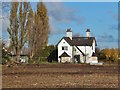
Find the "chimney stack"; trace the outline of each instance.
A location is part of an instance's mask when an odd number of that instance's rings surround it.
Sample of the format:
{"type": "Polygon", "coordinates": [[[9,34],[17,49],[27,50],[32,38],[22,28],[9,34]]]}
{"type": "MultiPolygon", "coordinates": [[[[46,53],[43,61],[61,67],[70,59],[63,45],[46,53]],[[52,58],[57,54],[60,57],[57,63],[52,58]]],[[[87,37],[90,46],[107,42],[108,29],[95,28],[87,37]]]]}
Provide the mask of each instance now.
{"type": "Polygon", "coordinates": [[[86,37],[90,37],[90,29],[87,29],[86,32],[86,37]]]}
{"type": "Polygon", "coordinates": [[[72,41],[72,32],[71,28],[69,29],[67,29],[66,33],[66,37],[69,37],[72,41]]]}

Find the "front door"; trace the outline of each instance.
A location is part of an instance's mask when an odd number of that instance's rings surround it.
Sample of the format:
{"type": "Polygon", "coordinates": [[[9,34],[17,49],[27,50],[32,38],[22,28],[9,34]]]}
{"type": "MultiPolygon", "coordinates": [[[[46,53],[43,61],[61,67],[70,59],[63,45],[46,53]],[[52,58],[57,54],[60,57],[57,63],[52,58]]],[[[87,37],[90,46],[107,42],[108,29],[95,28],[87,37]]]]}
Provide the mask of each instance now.
{"type": "Polygon", "coordinates": [[[74,57],[78,64],[79,62],[80,64],[80,55],[75,55],[74,57]]]}

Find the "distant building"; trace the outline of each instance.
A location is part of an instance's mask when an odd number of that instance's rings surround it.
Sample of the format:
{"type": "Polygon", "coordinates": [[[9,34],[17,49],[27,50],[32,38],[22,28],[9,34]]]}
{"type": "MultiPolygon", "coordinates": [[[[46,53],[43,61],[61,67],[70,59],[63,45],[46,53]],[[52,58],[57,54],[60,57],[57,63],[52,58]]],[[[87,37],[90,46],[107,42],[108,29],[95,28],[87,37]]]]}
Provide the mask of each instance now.
{"type": "MultiPolygon", "coordinates": [[[[29,49],[25,47],[23,47],[20,54],[20,58],[19,62],[26,63],[28,63],[29,57],[29,49]]],[[[15,61],[16,59],[16,55],[15,51],[12,51],[10,52],[11,60],[15,61]]]]}
{"type": "Polygon", "coordinates": [[[59,41],[57,45],[58,49],[58,62],[65,63],[65,62],[74,63],[98,63],[98,62],[95,52],[95,48],[97,45],[97,43],[95,37],[91,37],[90,34],[90,29],[87,29],[86,33],[86,37],[73,37],[72,35],[72,31],[71,29],[67,29],[66,33],[66,37],[64,37],[59,41]]]}

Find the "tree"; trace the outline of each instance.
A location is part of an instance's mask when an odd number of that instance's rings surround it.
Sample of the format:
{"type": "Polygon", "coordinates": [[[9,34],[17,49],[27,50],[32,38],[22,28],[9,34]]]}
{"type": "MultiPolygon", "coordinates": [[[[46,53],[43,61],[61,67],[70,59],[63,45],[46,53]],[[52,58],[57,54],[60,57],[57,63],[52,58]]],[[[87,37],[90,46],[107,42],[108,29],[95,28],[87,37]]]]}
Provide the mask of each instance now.
{"type": "Polygon", "coordinates": [[[101,51],[103,54],[103,56],[104,54],[106,58],[109,62],[113,62],[118,61],[119,50],[116,48],[112,48],[110,49],[106,48],[101,51]]]}
{"type": "Polygon", "coordinates": [[[17,11],[18,7],[18,3],[19,4],[17,1],[16,3],[12,3],[11,11],[10,20],[10,27],[8,28],[8,32],[10,36],[11,41],[10,39],[10,47],[11,45],[12,49],[16,49],[16,54],[18,51],[18,45],[17,47],[18,41],[17,37],[18,31],[18,22],[17,13],[18,9],[17,11]]]}
{"type": "Polygon", "coordinates": [[[30,6],[30,10],[28,18],[28,44],[29,52],[30,60],[33,56],[33,54],[34,48],[33,50],[34,44],[34,39],[35,41],[34,36],[34,31],[35,31],[33,27],[34,27],[34,13],[31,7],[30,6]]]}
{"type": "Polygon", "coordinates": [[[48,39],[49,27],[49,23],[47,13],[47,9],[44,3],[43,2],[39,2],[37,5],[37,12],[38,20],[40,21],[39,26],[41,26],[39,30],[41,34],[40,33],[39,40],[40,42],[38,46],[40,46],[42,50],[48,43],[48,39]]]}
{"type": "Polygon", "coordinates": [[[29,39],[33,42],[30,42],[31,48],[30,46],[31,54],[31,59],[33,57],[34,58],[39,57],[42,50],[43,48],[44,50],[45,46],[47,46],[48,41],[49,27],[49,20],[47,14],[47,9],[43,2],[39,2],[37,5],[37,12],[34,13],[34,24],[32,32],[31,30],[32,35],[31,33],[32,36],[29,37],[32,39],[29,39]]]}
{"type": "Polygon", "coordinates": [[[102,50],[101,50],[97,47],[96,49],[95,47],[96,54],[99,60],[103,60],[107,58],[106,57],[102,50]]]}
{"type": "Polygon", "coordinates": [[[10,25],[8,29],[8,32],[10,36],[10,45],[11,51],[13,51],[16,55],[16,60],[19,61],[22,48],[24,47],[25,43],[27,43],[29,48],[29,52],[30,58],[37,57],[39,57],[39,54],[42,50],[46,46],[48,42],[49,26],[47,13],[47,9],[43,2],[39,2],[37,5],[37,11],[35,12],[34,13],[31,7],[29,2],[13,2],[11,7],[10,18],[10,25]]]}
{"type": "Polygon", "coordinates": [[[113,48],[109,50],[111,50],[111,61],[117,61],[118,59],[118,49],[113,48]]]}
{"type": "Polygon", "coordinates": [[[103,51],[101,50],[97,55],[98,59],[101,60],[105,60],[106,58],[106,57],[103,51]]]}
{"type": "Polygon", "coordinates": [[[102,50],[105,55],[107,60],[109,60],[111,55],[111,50],[107,48],[102,50]]]}
{"type": "Polygon", "coordinates": [[[8,32],[10,36],[11,43],[10,43],[12,47],[12,51],[14,51],[16,55],[16,61],[19,61],[22,48],[25,44],[27,40],[28,24],[28,18],[30,10],[30,3],[28,2],[12,2],[12,5],[10,15],[10,25],[8,29],[8,32]]]}

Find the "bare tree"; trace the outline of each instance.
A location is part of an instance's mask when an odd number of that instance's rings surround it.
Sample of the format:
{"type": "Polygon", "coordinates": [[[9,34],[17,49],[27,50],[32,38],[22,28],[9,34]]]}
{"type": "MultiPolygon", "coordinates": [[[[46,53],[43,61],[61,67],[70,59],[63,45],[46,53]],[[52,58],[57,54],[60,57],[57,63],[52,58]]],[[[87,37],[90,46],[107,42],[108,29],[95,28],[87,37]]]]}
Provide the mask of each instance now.
{"type": "Polygon", "coordinates": [[[10,40],[12,48],[13,48],[13,51],[15,51],[16,57],[16,61],[19,61],[22,48],[25,44],[27,40],[28,24],[28,18],[30,9],[29,8],[30,5],[29,2],[12,2],[11,10],[10,15],[10,27],[8,28],[8,32],[10,36],[10,40]]]}
{"type": "Polygon", "coordinates": [[[31,32],[30,37],[31,38],[30,41],[31,39],[30,46],[31,54],[31,58],[34,57],[39,57],[40,55],[40,53],[45,46],[47,45],[48,41],[49,27],[49,23],[48,22],[49,20],[47,14],[47,9],[43,2],[39,2],[37,5],[37,12],[34,13],[34,18],[33,27],[31,28],[33,28],[31,32]]]}

